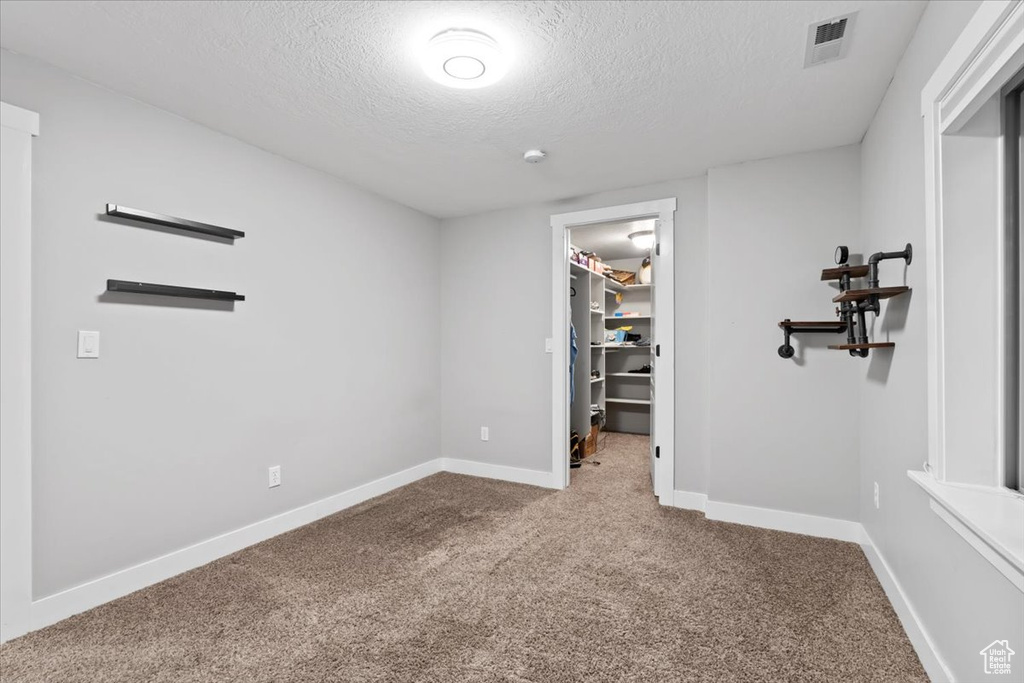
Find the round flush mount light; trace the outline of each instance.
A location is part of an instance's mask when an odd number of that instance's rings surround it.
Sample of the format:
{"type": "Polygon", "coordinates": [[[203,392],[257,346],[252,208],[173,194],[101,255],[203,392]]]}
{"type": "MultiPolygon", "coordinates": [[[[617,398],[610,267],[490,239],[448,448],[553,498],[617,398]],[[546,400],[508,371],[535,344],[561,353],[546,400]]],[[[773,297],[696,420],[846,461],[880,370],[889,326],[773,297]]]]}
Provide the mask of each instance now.
{"type": "Polygon", "coordinates": [[[655,237],[653,230],[641,230],[628,235],[629,238],[638,249],[648,250],[653,246],[655,237]]]}
{"type": "Polygon", "coordinates": [[[523,159],[528,163],[539,163],[546,158],[546,154],[544,151],[537,149],[532,149],[524,152],[523,159]]]}
{"type": "Polygon", "coordinates": [[[423,70],[433,80],[446,86],[461,89],[472,89],[486,87],[499,81],[507,72],[508,58],[495,40],[486,34],[472,29],[448,29],[437,34],[429,40],[421,56],[423,70]]]}

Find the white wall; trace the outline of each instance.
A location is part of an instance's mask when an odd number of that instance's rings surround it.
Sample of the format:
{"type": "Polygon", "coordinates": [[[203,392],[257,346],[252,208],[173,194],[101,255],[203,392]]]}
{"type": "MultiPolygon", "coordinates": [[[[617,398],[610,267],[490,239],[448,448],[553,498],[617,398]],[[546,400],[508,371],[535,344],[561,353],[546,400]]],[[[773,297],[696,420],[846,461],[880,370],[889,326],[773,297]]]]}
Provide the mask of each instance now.
{"type": "MultiPolygon", "coordinates": [[[[886,560],[935,646],[957,680],[974,681],[983,679],[979,651],[996,637],[1024,645],[1024,595],[930,510],[927,495],[907,478],[907,469],[920,470],[927,457],[926,263],[919,257],[906,271],[907,284],[914,288],[911,296],[893,300],[885,307],[876,328],[897,344],[891,362],[878,355],[861,372],[861,477],[860,518],[879,552],[886,560]],[[881,509],[873,508],[872,483],[879,482],[881,509]]],[[[920,105],[922,88],[976,9],[978,2],[930,3],[864,141],[862,163],[862,191],[863,244],[875,248],[897,248],[910,241],[920,255],[924,253],[924,141],[920,105]]],[[[1014,671],[1024,670],[1024,666],[1014,658],[1014,671]]]]}
{"type": "Polygon", "coordinates": [[[443,456],[550,472],[551,392],[550,355],[544,352],[544,339],[550,336],[551,244],[550,214],[677,196],[676,221],[676,488],[703,492],[706,480],[706,258],[706,178],[700,177],[567,200],[444,220],[441,233],[442,361],[442,450],[443,456]],[[490,441],[479,440],[480,426],[490,426],[490,441]]]}
{"type": "Polygon", "coordinates": [[[711,500],[852,520],[858,518],[858,418],[857,371],[866,361],[825,347],[845,341],[845,335],[795,335],[795,357],[784,361],[776,352],[784,337],[776,324],[782,320],[835,320],[834,288],[819,280],[821,269],[832,265],[835,246],[846,243],[855,252],[860,244],[860,190],[859,145],[711,169],[709,173],[710,296],[710,447],[711,479],[708,493],[711,500]]]}
{"type": "Polygon", "coordinates": [[[3,52],[2,77],[4,100],[40,113],[45,133],[35,145],[33,273],[34,435],[34,591],[37,599],[439,456],[438,221],[182,119],[99,88],[32,60],[3,52]],[[107,201],[225,225],[248,233],[233,245],[116,223],[99,218],[107,201]],[[248,297],[230,310],[197,302],[112,300],[103,293],[107,277],[235,290],[248,297]],[[77,329],[101,331],[101,359],[75,360],[77,329]],[[267,467],[282,465],[283,486],[267,489],[267,467]]]}

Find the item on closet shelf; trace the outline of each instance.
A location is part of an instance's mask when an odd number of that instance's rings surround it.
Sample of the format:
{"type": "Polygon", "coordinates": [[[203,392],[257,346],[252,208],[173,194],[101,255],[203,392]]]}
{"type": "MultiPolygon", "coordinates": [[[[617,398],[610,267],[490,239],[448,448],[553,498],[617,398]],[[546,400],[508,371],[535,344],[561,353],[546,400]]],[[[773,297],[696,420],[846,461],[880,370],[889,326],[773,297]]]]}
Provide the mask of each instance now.
{"type": "Polygon", "coordinates": [[[625,285],[635,284],[636,273],[612,268],[608,268],[606,275],[620,284],[625,285]]]}
{"type": "Polygon", "coordinates": [[[643,374],[651,374],[652,368],[650,364],[644,364],[641,368],[633,369],[627,371],[628,373],[643,374]]]}
{"type": "Polygon", "coordinates": [[[645,257],[637,274],[637,278],[640,284],[651,284],[651,261],[650,257],[645,257]]]}
{"type": "Polygon", "coordinates": [[[638,317],[642,315],[641,313],[634,311],[630,311],[628,312],[618,312],[614,313],[613,317],[620,318],[638,317]]]}
{"type": "Polygon", "coordinates": [[[623,299],[623,296],[621,292],[616,292],[615,294],[615,298],[616,304],[621,304],[623,299]]]}
{"type": "Polygon", "coordinates": [[[590,372],[592,378],[597,379],[601,377],[601,372],[597,369],[595,369],[590,372]]]}
{"type": "Polygon", "coordinates": [[[593,310],[600,310],[600,303],[596,301],[591,301],[590,304],[590,309],[593,310]]]}

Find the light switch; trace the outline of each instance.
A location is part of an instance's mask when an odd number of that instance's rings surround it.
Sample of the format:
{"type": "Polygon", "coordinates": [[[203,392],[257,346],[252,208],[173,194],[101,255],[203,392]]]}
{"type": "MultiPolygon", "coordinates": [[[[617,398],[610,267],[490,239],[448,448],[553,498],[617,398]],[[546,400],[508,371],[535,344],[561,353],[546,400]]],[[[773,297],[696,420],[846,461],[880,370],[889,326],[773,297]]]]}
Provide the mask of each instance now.
{"type": "Polygon", "coordinates": [[[99,353],[100,333],[97,331],[80,331],[78,333],[78,358],[99,358],[99,353]]]}

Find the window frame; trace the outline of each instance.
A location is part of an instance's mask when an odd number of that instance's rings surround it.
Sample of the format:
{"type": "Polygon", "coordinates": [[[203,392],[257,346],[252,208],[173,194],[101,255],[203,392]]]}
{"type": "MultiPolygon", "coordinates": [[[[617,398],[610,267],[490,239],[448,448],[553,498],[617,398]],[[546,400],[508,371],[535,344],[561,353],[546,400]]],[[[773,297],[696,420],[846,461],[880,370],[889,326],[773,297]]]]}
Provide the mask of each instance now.
{"type": "MultiPolygon", "coordinates": [[[[1005,284],[1010,275],[1017,284],[1016,249],[1008,268],[1007,212],[998,210],[996,271],[997,327],[996,373],[996,453],[951,452],[945,447],[948,421],[947,417],[944,300],[943,170],[942,137],[956,133],[1007,86],[1024,67],[1024,0],[992,0],[981,5],[922,91],[925,144],[925,205],[928,329],[928,459],[923,472],[910,471],[907,475],[927,493],[932,510],[1024,593],[1024,496],[1015,488],[1007,488],[1011,447],[1016,447],[1016,438],[1007,438],[1018,417],[1017,394],[1019,383],[1006,381],[1007,370],[1018,368],[1019,313],[1005,314],[1017,296],[1009,296],[1005,284]],[[961,465],[979,457],[992,457],[984,481],[951,481],[948,472],[966,471],[961,465]]],[[[999,184],[1001,208],[1006,207],[1006,182],[999,184]]],[[[997,152],[998,162],[1005,168],[1006,154],[997,152]]]]}

